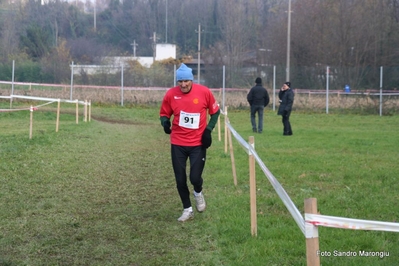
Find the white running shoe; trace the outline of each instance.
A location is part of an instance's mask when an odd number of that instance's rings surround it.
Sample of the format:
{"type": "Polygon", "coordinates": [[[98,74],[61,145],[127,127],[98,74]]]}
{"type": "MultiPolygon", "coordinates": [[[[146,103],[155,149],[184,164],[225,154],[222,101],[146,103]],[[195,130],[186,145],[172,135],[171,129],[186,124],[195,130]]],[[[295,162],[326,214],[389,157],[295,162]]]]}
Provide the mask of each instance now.
{"type": "Polygon", "coordinates": [[[194,195],[196,203],[196,207],[198,211],[198,212],[202,212],[205,211],[206,207],[206,203],[202,192],[196,195],[194,195]]]}
{"type": "Polygon", "coordinates": [[[183,213],[182,214],[178,219],[179,222],[184,222],[186,221],[194,218],[194,214],[193,211],[187,210],[183,210],[183,213]]]}

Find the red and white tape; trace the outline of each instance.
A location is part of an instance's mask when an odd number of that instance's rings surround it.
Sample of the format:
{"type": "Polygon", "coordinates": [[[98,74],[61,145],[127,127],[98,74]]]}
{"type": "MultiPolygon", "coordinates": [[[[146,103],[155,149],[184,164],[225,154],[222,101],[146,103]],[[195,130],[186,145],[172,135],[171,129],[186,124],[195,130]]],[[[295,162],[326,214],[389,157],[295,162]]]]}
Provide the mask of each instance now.
{"type": "Polygon", "coordinates": [[[399,223],[367,220],[346,218],[342,217],[329,216],[316,214],[311,214],[305,213],[305,223],[310,224],[316,226],[320,226],[338,228],[356,230],[367,230],[382,231],[399,232],[399,223]]]}

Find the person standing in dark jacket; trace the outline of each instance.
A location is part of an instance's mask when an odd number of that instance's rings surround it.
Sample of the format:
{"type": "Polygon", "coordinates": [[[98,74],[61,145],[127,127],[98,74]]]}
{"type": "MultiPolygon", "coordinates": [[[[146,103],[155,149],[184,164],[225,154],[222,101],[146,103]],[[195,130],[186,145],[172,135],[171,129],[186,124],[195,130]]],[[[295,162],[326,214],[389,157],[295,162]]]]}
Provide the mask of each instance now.
{"type": "Polygon", "coordinates": [[[269,95],[267,91],[262,85],[262,79],[258,76],[255,81],[256,85],[250,89],[250,90],[247,96],[247,100],[250,105],[250,113],[251,121],[253,132],[255,132],[262,133],[263,129],[263,120],[264,108],[268,105],[270,100],[269,95]],[[256,121],[256,113],[258,113],[258,126],[257,128],[256,121]]]}
{"type": "Polygon", "coordinates": [[[283,135],[291,135],[293,134],[291,126],[289,119],[291,113],[294,100],[294,93],[292,89],[291,88],[291,83],[289,82],[285,82],[279,92],[279,99],[280,105],[278,111],[278,115],[282,115],[282,121],[284,129],[283,135]]]}

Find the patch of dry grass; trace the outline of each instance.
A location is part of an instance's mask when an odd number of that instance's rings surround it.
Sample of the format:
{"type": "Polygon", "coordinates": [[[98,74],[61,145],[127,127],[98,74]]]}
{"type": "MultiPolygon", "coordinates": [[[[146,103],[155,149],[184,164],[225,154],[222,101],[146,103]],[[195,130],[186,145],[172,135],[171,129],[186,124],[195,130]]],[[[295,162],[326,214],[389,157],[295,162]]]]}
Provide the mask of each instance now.
{"type": "MultiPolygon", "coordinates": [[[[346,113],[379,114],[379,108],[380,102],[379,95],[370,95],[369,93],[357,94],[349,94],[333,92],[329,95],[328,104],[329,112],[346,113]]],[[[81,87],[77,86],[73,90],[73,99],[86,100],[91,100],[93,104],[121,104],[122,100],[122,96],[120,88],[116,87],[81,87]]],[[[156,105],[160,103],[165,93],[168,88],[126,88],[123,93],[123,105],[156,105]]],[[[298,110],[318,112],[326,112],[326,98],[325,94],[296,90],[294,106],[294,110],[298,110]]],[[[225,100],[225,106],[238,109],[250,108],[246,98],[249,89],[225,89],[225,96],[222,95],[222,89],[212,89],[217,100],[221,103],[225,100]]],[[[16,87],[14,93],[17,95],[25,95],[41,97],[70,99],[70,87],[65,86],[49,89],[30,89],[27,87],[16,87]]],[[[391,115],[399,112],[399,96],[383,96],[383,114],[387,114],[391,115]]],[[[275,106],[277,110],[279,104],[278,99],[278,90],[275,97],[273,97],[272,89],[268,89],[271,101],[268,108],[272,109],[274,98],[276,102],[275,106]]],[[[10,95],[11,89],[3,89],[0,89],[0,95],[10,95]]],[[[19,98],[18,101],[24,101],[19,98]]]]}

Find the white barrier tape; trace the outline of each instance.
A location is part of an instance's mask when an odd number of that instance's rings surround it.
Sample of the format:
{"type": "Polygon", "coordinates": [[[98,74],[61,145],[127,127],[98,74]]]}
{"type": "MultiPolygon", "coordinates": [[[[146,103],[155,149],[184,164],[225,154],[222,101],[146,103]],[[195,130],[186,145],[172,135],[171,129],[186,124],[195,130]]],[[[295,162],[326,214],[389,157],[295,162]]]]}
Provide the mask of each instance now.
{"type": "Polygon", "coordinates": [[[36,108],[38,108],[51,104],[55,102],[59,102],[57,101],[51,101],[53,102],[49,102],[41,105],[36,106],[36,108]]]}
{"type": "Polygon", "coordinates": [[[75,100],[61,100],[61,102],[70,103],[77,103],[83,105],[87,104],[83,101],[75,100]]]}
{"type": "Polygon", "coordinates": [[[357,230],[367,230],[382,231],[399,232],[399,223],[387,222],[374,221],[368,220],[355,219],[339,217],[322,215],[305,213],[305,219],[306,223],[312,224],[314,226],[320,226],[337,228],[357,230]]]}
{"type": "Polygon", "coordinates": [[[243,139],[234,129],[228,122],[226,123],[231,132],[240,144],[245,148],[247,152],[254,156],[259,165],[273,187],[288,210],[305,236],[305,222],[301,214],[292,201],[284,189],[281,185],[265,165],[256,152],[254,148],[245,141],[243,139]]]}
{"type": "Polygon", "coordinates": [[[58,101],[58,99],[50,98],[39,97],[29,96],[13,95],[9,96],[12,98],[14,98],[29,99],[33,100],[50,101],[58,101]]]}
{"type": "Polygon", "coordinates": [[[309,223],[305,221],[305,238],[317,238],[318,236],[318,227],[313,225],[314,224],[309,223]]]}
{"type": "Polygon", "coordinates": [[[229,122],[226,122],[226,124],[232,134],[236,139],[239,143],[246,151],[248,153],[249,148],[249,144],[236,132],[229,122]]]}
{"type": "MultiPolygon", "coordinates": [[[[30,110],[30,107],[26,108],[16,109],[0,109],[0,112],[10,112],[19,111],[23,111],[30,110]]],[[[38,110],[36,109],[34,108],[34,110],[38,110]]]]}
{"type": "Polygon", "coordinates": [[[306,213],[304,219],[282,186],[264,164],[252,146],[247,143],[234,129],[228,121],[227,126],[240,145],[244,147],[248,153],[253,155],[268,179],[281,199],[304,234],[306,238],[311,238],[318,237],[318,231],[316,226],[321,226],[339,228],[357,230],[367,230],[384,231],[399,232],[399,223],[385,222],[381,222],[375,221],[354,219],[330,216],[311,214],[306,213]]]}
{"type": "Polygon", "coordinates": [[[82,105],[86,105],[85,104],[89,105],[89,103],[84,101],[74,100],[67,100],[51,98],[39,97],[31,96],[13,95],[12,95],[8,97],[10,98],[14,98],[27,99],[33,100],[48,101],[57,102],[59,101],[67,103],[78,103],[82,105]]]}
{"type": "MultiPolygon", "coordinates": [[[[27,108],[11,109],[0,109],[0,112],[9,112],[18,111],[31,110],[31,108],[29,107],[27,108]]],[[[32,111],[37,111],[39,108],[44,106],[47,105],[54,103],[55,102],[49,102],[41,105],[35,106],[32,108],[32,111]]]]}

